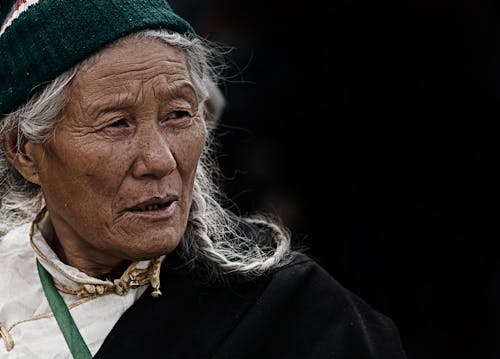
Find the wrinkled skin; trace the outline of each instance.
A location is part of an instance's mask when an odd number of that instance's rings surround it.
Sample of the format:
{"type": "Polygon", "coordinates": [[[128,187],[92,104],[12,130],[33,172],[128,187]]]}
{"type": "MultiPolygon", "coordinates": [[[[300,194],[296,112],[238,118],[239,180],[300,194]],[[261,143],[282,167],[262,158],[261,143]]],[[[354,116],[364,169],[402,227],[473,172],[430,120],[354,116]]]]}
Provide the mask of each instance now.
{"type": "Polygon", "coordinates": [[[191,202],[195,172],[205,141],[206,130],[184,54],[179,50],[155,40],[130,38],[103,50],[80,70],[70,86],[69,101],[61,115],[53,138],[47,145],[27,143],[25,152],[33,159],[34,173],[29,179],[41,186],[56,235],[52,245],[62,260],[91,275],[105,275],[129,261],[154,258],[173,251],[179,243],[186,228],[191,202]],[[160,205],[165,208],[148,208],[148,204],[160,205]]]}

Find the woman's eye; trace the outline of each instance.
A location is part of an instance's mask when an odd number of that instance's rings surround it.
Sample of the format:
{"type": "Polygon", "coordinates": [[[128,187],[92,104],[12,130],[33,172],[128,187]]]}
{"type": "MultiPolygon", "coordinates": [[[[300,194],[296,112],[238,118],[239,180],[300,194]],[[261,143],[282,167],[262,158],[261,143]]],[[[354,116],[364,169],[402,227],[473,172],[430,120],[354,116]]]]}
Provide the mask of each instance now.
{"type": "Polygon", "coordinates": [[[182,110],[177,110],[179,111],[174,111],[170,113],[167,117],[167,120],[172,120],[181,119],[187,117],[191,117],[190,113],[188,111],[182,110]]]}
{"type": "Polygon", "coordinates": [[[124,127],[128,127],[129,124],[128,123],[126,119],[122,118],[121,118],[109,124],[108,127],[117,128],[124,127]]]}

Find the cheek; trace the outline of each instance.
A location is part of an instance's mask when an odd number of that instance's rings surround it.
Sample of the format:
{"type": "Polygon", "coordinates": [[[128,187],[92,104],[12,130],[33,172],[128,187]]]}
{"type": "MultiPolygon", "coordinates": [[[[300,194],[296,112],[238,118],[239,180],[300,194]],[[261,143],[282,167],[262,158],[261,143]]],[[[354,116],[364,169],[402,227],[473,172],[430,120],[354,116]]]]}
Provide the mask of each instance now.
{"type": "Polygon", "coordinates": [[[176,158],[178,167],[181,174],[189,177],[193,177],[202,152],[205,145],[206,135],[205,129],[201,123],[200,123],[190,131],[185,132],[170,141],[175,142],[174,158],[176,158]]]}
{"type": "Polygon", "coordinates": [[[94,145],[81,155],[85,162],[83,172],[86,178],[96,184],[99,190],[104,194],[109,194],[118,188],[123,179],[130,170],[131,161],[130,154],[131,152],[128,144],[103,144],[101,145],[94,145]]]}
{"type": "Polygon", "coordinates": [[[95,143],[77,143],[66,146],[55,146],[48,159],[46,169],[46,183],[60,193],[78,200],[85,207],[96,205],[104,199],[109,198],[116,192],[124,173],[126,173],[127,162],[123,155],[128,152],[114,146],[95,143]]]}
{"type": "Polygon", "coordinates": [[[183,185],[183,199],[184,205],[188,211],[190,207],[194,181],[196,172],[200,157],[204,148],[206,139],[206,133],[203,126],[201,126],[196,128],[192,131],[176,138],[175,143],[174,157],[176,158],[178,169],[183,185]]]}

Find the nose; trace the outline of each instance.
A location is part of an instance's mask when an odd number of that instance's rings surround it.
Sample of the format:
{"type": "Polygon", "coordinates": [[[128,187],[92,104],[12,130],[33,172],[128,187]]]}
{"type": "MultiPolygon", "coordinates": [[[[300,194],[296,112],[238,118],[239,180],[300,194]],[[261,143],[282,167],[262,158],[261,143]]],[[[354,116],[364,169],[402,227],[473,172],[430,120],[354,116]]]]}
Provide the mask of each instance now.
{"type": "Polygon", "coordinates": [[[153,128],[142,130],[140,135],[136,139],[137,155],[132,169],[132,173],[134,177],[139,179],[144,178],[153,178],[157,179],[165,177],[177,168],[177,163],[173,153],[172,152],[166,137],[165,134],[161,133],[161,130],[153,126],[153,128]]]}

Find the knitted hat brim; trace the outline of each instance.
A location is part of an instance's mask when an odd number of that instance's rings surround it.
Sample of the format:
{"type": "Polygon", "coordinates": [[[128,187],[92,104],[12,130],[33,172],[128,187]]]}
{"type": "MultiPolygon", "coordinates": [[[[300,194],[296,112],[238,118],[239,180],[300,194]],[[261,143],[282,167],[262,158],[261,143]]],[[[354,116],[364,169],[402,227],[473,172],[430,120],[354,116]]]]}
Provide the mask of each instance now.
{"type": "Polygon", "coordinates": [[[189,23],[174,13],[165,0],[41,0],[18,16],[0,37],[0,115],[10,113],[29,100],[34,93],[46,84],[105,46],[129,34],[146,29],[168,29],[183,34],[195,34],[189,23]]]}

